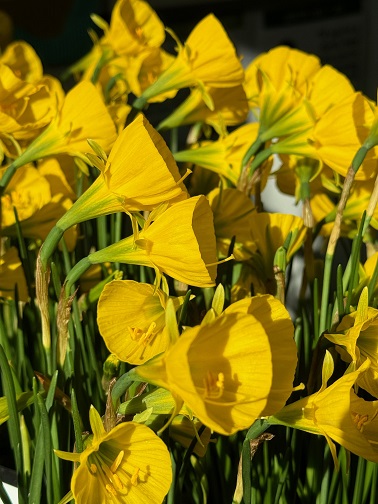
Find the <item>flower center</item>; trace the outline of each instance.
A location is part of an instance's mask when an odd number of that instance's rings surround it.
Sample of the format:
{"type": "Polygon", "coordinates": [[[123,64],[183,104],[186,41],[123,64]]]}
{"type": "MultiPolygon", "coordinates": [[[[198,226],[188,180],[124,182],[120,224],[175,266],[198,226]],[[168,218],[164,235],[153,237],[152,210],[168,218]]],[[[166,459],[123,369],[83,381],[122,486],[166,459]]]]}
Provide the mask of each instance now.
{"type": "Polygon", "coordinates": [[[143,331],[142,329],[135,327],[134,328],[129,326],[128,329],[129,332],[132,340],[137,342],[141,345],[145,347],[149,344],[151,340],[155,337],[156,333],[154,332],[156,327],[156,323],[152,322],[148,328],[147,331],[143,331]]]}
{"type": "Polygon", "coordinates": [[[364,414],[364,415],[351,411],[353,421],[356,425],[357,429],[362,433],[364,429],[365,424],[369,423],[374,420],[378,413],[377,409],[373,415],[370,418],[368,414],[364,414]]]}
{"type": "Polygon", "coordinates": [[[221,397],[223,393],[224,389],[224,374],[220,372],[220,373],[216,374],[210,371],[208,371],[204,379],[203,378],[205,392],[204,393],[205,398],[212,399],[217,399],[221,397]]]}
{"type": "Polygon", "coordinates": [[[91,455],[88,460],[89,471],[94,476],[99,477],[102,481],[103,485],[108,493],[115,497],[119,494],[126,495],[132,486],[137,486],[139,479],[140,468],[135,467],[133,472],[130,476],[126,471],[121,469],[120,467],[124,457],[124,451],[121,450],[112,463],[100,450],[91,455]]]}

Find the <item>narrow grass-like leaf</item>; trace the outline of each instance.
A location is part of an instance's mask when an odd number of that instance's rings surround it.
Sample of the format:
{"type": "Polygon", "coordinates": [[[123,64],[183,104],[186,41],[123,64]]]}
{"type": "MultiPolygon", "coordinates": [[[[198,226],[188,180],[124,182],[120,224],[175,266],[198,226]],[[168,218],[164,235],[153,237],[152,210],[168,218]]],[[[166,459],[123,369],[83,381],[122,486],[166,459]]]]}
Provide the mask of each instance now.
{"type": "Polygon", "coordinates": [[[54,401],[54,397],[56,388],[58,375],[58,371],[56,371],[53,376],[50,383],[49,388],[46,399],[45,405],[47,412],[49,412],[52,406],[54,401]]]}
{"type": "Polygon", "coordinates": [[[47,502],[53,502],[52,495],[52,450],[51,443],[50,424],[48,414],[46,407],[45,402],[39,394],[37,397],[38,407],[40,412],[41,418],[41,422],[43,441],[43,456],[46,462],[45,466],[46,486],[47,502]]]}
{"type": "Polygon", "coordinates": [[[358,267],[360,260],[360,253],[362,241],[362,231],[366,215],[364,211],[357,234],[353,241],[351,254],[349,260],[351,264],[351,274],[349,283],[345,309],[345,313],[349,313],[352,298],[353,290],[356,286],[358,281],[358,267]]]}
{"type": "MultiPolygon", "coordinates": [[[[43,473],[45,459],[44,458],[44,442],[43,427],[40,423],[36,436],[36,441],[32,471],[29,489],[29,495],[28,504],[40,504],[41,500],[41,496],[43,473]]],[[[48,463],[48,460],[45,461],[48,463]]]]}
{"type": "MultiPolygon", "coordinates": [[[[366,467],[366,460],[359,456],[357,466],[357,470],[354,484],[352,504],[360,504],[363,502],[362,498],[364,490],[365,485],[367,482],[365,481],[366,467]]],[[[367,487],[368,489],[368,484],[367,487]]]]}
{"type": "Polygon", "coordinates": [[[279,504],[281,497],[286,481],[289,470],[290,464],[290,458],[292,457],[292,453],[290,448],[288,448],[285,453],[285,455],[281,465],[281,472],[279,475],[279,481],[277,486],[274,500],[274,504],[279,504]]]}
{"type": "Polygon", "coordinates": [[[336,298],[337,304],[338,318],[339,320],[343,317],[344,313],[344,303],[343,296],[344,298],[342,279],[343,273],[343,269],[341,265],[339,264],[337,268],[337,294],[336,292],[337,300],[336,298]]]}
{"type": "Polygon", "coordinates": [[[372,275],[368,285],[368,291],[369,295],[368,298],[368,302],[369,306],[370,306],[373,299],[375,289],[376,289],[378,278],[378,260],[377,262],[374,269],[373,275],[372,275]]]}
{"type": "Polygon", "coordinates": [[[9,420],[7,425],[11,444],[13,451],[16,465],[16,469],[19,477],[19,499],[22,503],[26,501],[24,483],[22,477],[24,473],[23,469],[22,450],[22,441],[20,427],[19,415],[17,409],[17,400],[11,370],[3,348],[0,344],[0,365],[3,391],[7,399],[9,415],[9,420]]]}
{"type": "Polygon", "coordinates": [[[77,403],[75,391],[76,390],[72,389],[71,394],[72,416],[74,428],[76,450],[79,454],[83,451],[82,432],[82,423],[77,403]]]}

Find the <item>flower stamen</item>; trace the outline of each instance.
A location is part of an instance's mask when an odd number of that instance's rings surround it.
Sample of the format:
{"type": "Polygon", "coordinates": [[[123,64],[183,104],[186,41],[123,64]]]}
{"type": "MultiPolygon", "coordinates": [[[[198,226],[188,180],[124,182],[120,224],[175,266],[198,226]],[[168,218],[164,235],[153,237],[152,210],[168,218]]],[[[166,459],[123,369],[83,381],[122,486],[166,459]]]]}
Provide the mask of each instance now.
{"type": "Polygon", "coordinates": [[[210,371],[208,371],[206,377],[204,378],[205,398],[219,398],[222,396],[224,389],[224,374],[220,372],[216,375],[210,371]]]}

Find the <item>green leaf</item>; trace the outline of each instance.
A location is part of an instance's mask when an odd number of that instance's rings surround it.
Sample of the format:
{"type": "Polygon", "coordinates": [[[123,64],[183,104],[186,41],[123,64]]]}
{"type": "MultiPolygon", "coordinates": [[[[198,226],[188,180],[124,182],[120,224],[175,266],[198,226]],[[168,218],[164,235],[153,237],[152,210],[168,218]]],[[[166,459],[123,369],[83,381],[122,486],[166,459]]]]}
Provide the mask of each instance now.
{"type": "MultiPolygon", "coordinates": [[[[16,395],[16,408],[18,412],[22,411],[24,408],[29,406],[34,403],[34,396],[32,391],[27,391],[29,392],[24,392],[16,395]]],[[[0,425],[7,421],[9,419],[9,415],[8,402],[7,397],[3,396],[4,397],[0,397],[0,425]]]]}

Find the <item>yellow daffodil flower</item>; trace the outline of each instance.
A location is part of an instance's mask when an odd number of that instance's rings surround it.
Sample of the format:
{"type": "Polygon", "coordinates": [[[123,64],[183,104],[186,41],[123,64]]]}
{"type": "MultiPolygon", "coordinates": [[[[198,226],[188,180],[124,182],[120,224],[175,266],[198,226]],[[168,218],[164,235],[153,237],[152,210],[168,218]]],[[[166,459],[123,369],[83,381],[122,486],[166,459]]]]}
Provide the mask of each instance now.
{"type": "MultiPolygon", "coordinates": [[[[1,199],[2,214],[1,223],[4,235],[17,236],[17,230],[15,212],[15,208],[22,234],[26,238],[44,240],[58,220],[72,207],[72,200],[60,191],[61,186],[56,183],[56,187],[52,187],[47,179],[41,175],[40,171],[31,165],[26,165],[17,170],[1,199]]],[[[66,246],[72,251],[76,243],[76,229],[72,228],[65,233],[66,246]]],[[[56,172],[55,181],[60,178],[60,174],[56,172]]],[[[63,175],[62,184],[66,181],[63,175]]]]}
{"type": "Polygon", "coordinates": [[[35,161],[41,158],[64,153],[81,158],[88,162],[85,154],[89,150],[87,139],[93,140],[99,144],[105,152],[109,152],[116,138],[115,126],[99,94],[94,85],[88,82],[80,82],[67,93],[62,108],[50,124],[10,166],[15,169],[29,162],[35,161]]]}
{"type": "Polygon", "coordinates": [[[327,383],[333,373],[333,359],[327,350],[323,366],[322,385],[318,392],[286,406],[279,412],[268,418],[268,423],[283,425],[302,430],[310,433],[324,435],[330,447],[336,467],[338,465],[334,441],[345,447],[349,451],[374,462],[378,462],[378,438],[377,434],[378,412],[378,401],[366,401],[356,396],[352,389],[355,383],[359,378],[369,367],[369,359],[357,369],[347,373],[327,387],[327,383]]]}
{"type": "Polygon", "coordinates": [[[204,287],[214,286],[217,268],[216,263],[216,247],[212,212],[206,196],[199,196],[190,198],[175,204],[156,217],[153,222],[149,221],[139,233],[138,238],[131,236],[94,253],[83,259],[73,268],[67,277],[66,285],[68,292],[70,287],[90,265],[109,261],[143,265],[151,267],[189,285],[204,287]]]}
{"type": "Polygon", "coordinates": [[[343,360],[347,362],[353,362],[356,368],[361,366],[368,358],[370,365],[366,372],[359,376],[356,382],[359,386],[368,391],[373,397],[378,398],[378,337],[377,333],[378,325],[378,310],[368,306],[368,290],[366,286],[362,291],[358,304],[357,310],[349,314],[344,316],[341,322],[336,329],[336,333],[329,334],[325,332],[324,336],[329,340],[334,343],[343,360]]]}
{"type": "Polygon", "coordinates": [[[220,22],[214,15],[210,14],[200,21],[192,31],[184,45],[179,44],[179,52],[173,63],[163,72],[155,82],[142,93],[140,100],[143,104],[159,94],[187,87],[197,86],[203,90],[203,96],[212,109],[211,99],[206,94],[204,86],[226,88],[230,88],[242,84],[244,77],[244,71],[238,58],[233,45],[220,22]]]}
{"type": "MultiPolygon", "coordinates": [[[[369,134],[369,126],[374,122],[374,113],[372,110],[370,102],[365,96],[358,92],[348,96],[328,110],[320,118],[316,123],[310,137],[310,141],[316,151],[316,156],[339,174],[345,177],[348,169],[355,155],[367,138],[369,134]]],[[[377,148],[372,148],[367,154],[360,168],[355,175],[356,180],[365,180],[373,177],[376,172],[377,160],[377,148]]]]}
{"type": "Polygon", "coordinates": [[[56,109],[63,97],[63,92],[60,83],[52,77],[46,77],[42,78],[36,83],[31,83],[16,76],[12,69],[0,61],[0,84],[1,88],[0,97],[0,120],[1,130],[0,137],[4,151],[12,157],[16,157],[18,153],[13,140],[20,142],[28,142],[38,135],[52,121],[56,114],[56,109]]]}
{"type": "MultiPolygon", "coordinates": [[[[177,401],[178,409],[184,403],[202,423],[217,432],[228,435],[248,427],[266,411],[274,411],[276,406],[280,408],[291,394],[296,361],[296,349],[293,340],[293,326],[286,312],[283,317],[272,318],[270,308],[253,315],[246,310],[223,314],[214,320],[205,324],[186,329],[165,353],[132,370],[132,375],[170,390],[177,401]],[[277,352],[281,351],[281,360],[272,359],[273,347],[278,342],[277,352]],[[279,383],[273,379],[275,372],[281,379],[279,383]]],[[[261,305],[270,304],[270,299],[261,300],[261,305]]]]}
{"type": "Polygon", "coordinates": [[[180,176],[177,166],[169,149],[161,136],[150,124],[144,116],[140,115],[119,135],[105,164],[100,161],[98,166],[102,173],[89,188],[75,203],[71,211],[66,214],[57,224],[59,228],[66,229],[72,225],[98,216],[123,211],[150,210],[161,203],[167,201],[172,202],[187,198],[187,192],[180,176]]]}
{"type": "Polygon", "coordinates": [[[38,82],[43,76],[43,69],[41,61],[34,49],[31,45],[24,41],[16,41],[9,43],[0,57],[0,63],[7,65],[19,79],[32,83],[38,82]]]}
{"type": "Polygon", "coordinates": [[[133,422],[121,423],[108,432],[104,429],[101,418],[92,405],[89,415],[92,433],[85,441],[85,450],[81,453],[71,453],[55,450],[56,455],[65,460],[80,463],[79,467],[74,471],[71,482],[71,488],[72,496],[77,504],[82,504],[90,502],[119,504],[133,502],[148,502],[154,504],[161,504],[170,487],[172,476],[170,456],[166,446],[154,432],[146,426],[133,422]]]}
{"type": "MultiPolygon", "coordinates": [[[[166,350],[169,344],[169,336],[163,330],[165,323],[165,309],[168,297],[164,291],[149,284],[136,282],[131,280],[114,280],[105,286],[99,299],[97,320],[100,332],[110,352],[114,354],[122,361],[134,364],[140,364],[166,350]]],[[[180,307],[185,297],[171,297],[176,311],[180,307]]]]}

